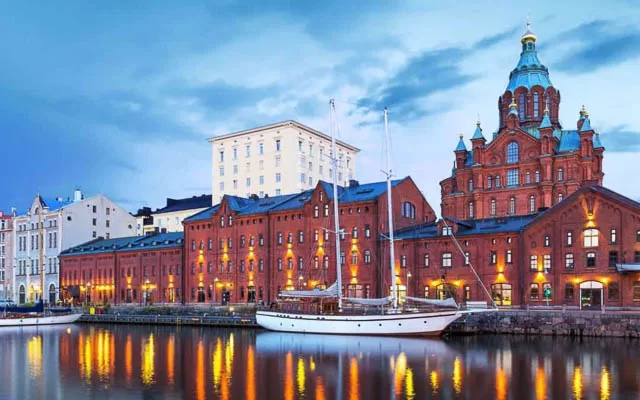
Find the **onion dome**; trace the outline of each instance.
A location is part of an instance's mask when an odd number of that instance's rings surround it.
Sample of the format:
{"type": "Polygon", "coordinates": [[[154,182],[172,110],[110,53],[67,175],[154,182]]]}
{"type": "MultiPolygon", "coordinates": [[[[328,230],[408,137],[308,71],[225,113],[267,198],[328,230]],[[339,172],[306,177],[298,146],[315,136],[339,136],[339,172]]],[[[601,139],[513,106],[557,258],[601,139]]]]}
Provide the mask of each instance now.
{"type": "Polygon", "coordinates": [[[522,49],[519,61],[515,69],[510,73],[508,85],[506,91],[516,92],[515,90],[522,87],[528,90],[535,86],[540,86],[545,89],[553,86],[549,78],[548,69],[539,61],[535,45],[537,38],[530,29],[530,24],[528,21],[526,33],[521,37],[522,49]]]}
{"type": "Polygon", "coordinates": [[[588,111],[586,109],[585,105],[582,105],[582,107],[579,113],[580,115],[579,120],[588,119],[589,115],[588,111]]]}
{"type": "Polygon", "coordinates": [[[512,99],[512,101],[509,105],[509,110],[508,115],[514,115],[517,119],[518,115],[517,104],[516,105],[515,99],[512,99]]]}

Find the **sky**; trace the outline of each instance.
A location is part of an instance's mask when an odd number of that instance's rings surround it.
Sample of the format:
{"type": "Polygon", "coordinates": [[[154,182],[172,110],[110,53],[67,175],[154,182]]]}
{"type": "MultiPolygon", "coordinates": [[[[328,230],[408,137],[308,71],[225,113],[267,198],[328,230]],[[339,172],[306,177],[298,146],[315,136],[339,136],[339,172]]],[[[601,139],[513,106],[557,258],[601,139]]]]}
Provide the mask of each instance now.
{"type": "Polygon", "coordinates": [[[3,172],[0,187],[0,210],[26,209],[37,192],[47,197],[72,196],[76,187],[88,195],[103,193],[133,213],[141,206],[162,207],[166,198],[211,193],[211,150],[208,137],[291,119],[328,133],[330,98],[335,98],[341,139],[362,149],[357,159],[357,177],[361,182],[382,181],[383,144],[382,109],[388,106],[394,171],[397,177],[412,176],[434,208],[440,209],[440,181],[450,174],[459,134],[464,134],[467,145],[479,117],[488,139],[498,124],[497,103],[518,60],[527,15],[537,36],[539,59],[549,68],[551,81],[563,96],[559,115],[565,129],[574,129],[581,106],[585,105],[606,149],[604,185],[636,200],[640,199],[640,181],[628,178],[639,169],[640,121],[638,117],[640,78],[640,6],[634,0],[590,1],[537,1],[533,10],[511,1],[397,2],[370,0],[308,2],[292,0],[258,1],[112,1],[106,2],[16,2],[5,4],[0,15],[0,160],[3,172]]]}

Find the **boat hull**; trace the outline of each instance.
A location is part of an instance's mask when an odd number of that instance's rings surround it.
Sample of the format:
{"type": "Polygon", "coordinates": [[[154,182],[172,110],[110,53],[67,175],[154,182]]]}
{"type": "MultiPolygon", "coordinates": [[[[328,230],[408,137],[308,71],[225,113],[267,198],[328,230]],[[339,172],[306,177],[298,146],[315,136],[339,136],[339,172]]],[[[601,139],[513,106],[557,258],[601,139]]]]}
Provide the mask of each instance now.
{"type": "Polygon", "coordinates": [[[0,319],[0,327],[30,326],[51,325],[66,324],[70,324],[76,322],[80,318],[82,314],[69,314],[67,315],[40,317],[10,318],[4,319],[0,319]]]}
{"type": "Polygon", "coordinates": [[[327,315],[297,314],[272,311],[256,311],[256,322],[263,328],[274,331],[298,333],[330,334],[343,335],[370,335],[393,336],[438,336],[451,323],[463,315],[456,311],[426,312],[372,315],[327,315]]]}

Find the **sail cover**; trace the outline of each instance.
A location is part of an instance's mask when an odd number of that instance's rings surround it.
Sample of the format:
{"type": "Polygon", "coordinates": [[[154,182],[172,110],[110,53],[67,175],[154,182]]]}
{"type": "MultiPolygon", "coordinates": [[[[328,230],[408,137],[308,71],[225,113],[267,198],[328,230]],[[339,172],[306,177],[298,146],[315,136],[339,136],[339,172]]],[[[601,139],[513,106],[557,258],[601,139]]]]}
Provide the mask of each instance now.
{"type": "Polygon", "coordinates": [[[405,299],[413,302],[434,305],[440,307],[445,307],[458,308],[456,301],[452,298],[448,298],[444,300],[429,299],[406,296],[405,295],[405,299]]]}
{"type": "Polygon", "coordinates": [[[285,297],[337,297],[338,295],[337,283],[331,284],[331,286],[324,290],[320,289],[309,290],[287,291],[280,292],[280,296],[285,297]]]}
{"type": "Polygon", "coordinates": [[[370,299],[362,298],[345,298],[344,300],[351,303],[356,304],[366,305],[373,306],[381,306],[389,304],[392,300],[391,297],[387,297],[383,298],[372,298],[374,299],[368,298],[370,299]]]}

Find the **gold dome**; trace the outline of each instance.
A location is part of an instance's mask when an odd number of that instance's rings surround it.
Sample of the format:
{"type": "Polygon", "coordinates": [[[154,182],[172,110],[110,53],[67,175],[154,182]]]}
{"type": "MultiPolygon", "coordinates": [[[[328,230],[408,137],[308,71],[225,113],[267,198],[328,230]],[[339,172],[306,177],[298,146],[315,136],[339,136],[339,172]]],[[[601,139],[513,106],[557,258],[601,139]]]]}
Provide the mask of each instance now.
{"type": "Polygon", "coordinates": [[[523,43],[526,41],[530,40],[534,42],[537,40],[537,36],[530,30],[530,25],[531,25],[530,21],[527,21],[527,28],[525,33],[522,37],[521,39],[521,43],[523,43]]]}
{"type": "Polygon", "coordinates": [[[585,106],[586,105],[582,105],[582,107],[580,111],[580,115],[583,116],[588,117],[589,115],[589,114],[585,106]]]}

